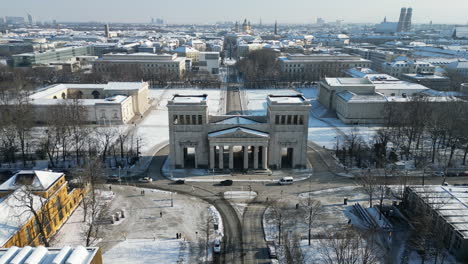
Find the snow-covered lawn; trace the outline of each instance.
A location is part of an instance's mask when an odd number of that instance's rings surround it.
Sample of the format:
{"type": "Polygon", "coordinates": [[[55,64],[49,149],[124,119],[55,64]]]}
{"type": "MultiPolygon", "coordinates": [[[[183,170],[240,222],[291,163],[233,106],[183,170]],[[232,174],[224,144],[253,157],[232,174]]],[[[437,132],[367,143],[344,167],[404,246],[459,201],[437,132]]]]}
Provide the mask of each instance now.
{"type": "MultiPolygon", "coordinates": [[[[291,230],[293,234],[297,234],[301,239],[300,245],[305,259],[305,263],[322,263],[325,257],[324,250],[329,243],[324,239],[319,239],[314,235],[321,234],[327,234],[332,230],[336,230],[344,228],[350,224],[360,230],[367,228],[367,224],[355,214],[352,205],[359,202],[377,224],[387,226],[388,223],[383,220],[379,220],[379,214],[375,208],[369,208],[368,197],[359,186],[347,186],[344,187],[328,189],[299,194],[299,198],[306,198],[310,197],[321,202],[322,206],[322,210],[313,225],[311,246],[308,246],[306,221],[300,220],[290,222],[286,221],[283,230],[291,230]],[[348,197],[348,205],[344,205],[343,199],[348,197]]],[[[405,252],[405,245],[408,235],[409,230],[405,228],[401,223],[394,231],[391,239],[395,240],[391,244],[392,249],[391,252],[395,264],[408,263],[412,264],[421,263],[421,258],[416,252],[412,251],[405,252]],[[407,262],[401,260],[406,252],[408,256],[407,262]]],[[[271,207],[269,207],[264,214],[263,224],[266,240],[277,240],[278,230],[277,222],[275,221],[271,207]]],[[[285,263],[283,248],[278,248],[278,258],[280,263],[285,263]]],[[[457,263],[452,256],[447,255],[445,261],[447,263],[453,264],[457,263]]],[[[386,200],[385,204],[391,203],[391,200],[386,200]]],[[[433,263],[433,259],[426,262],[433,263]]]]}
{"type": "MultiPolygon", "coordinates": [[[[207,216],[211,214],[218,223],[219,231],[213,234],[213,240],[223,235],[223,225],[219,213],[207,203],[196,198],[160,190],[122,185],[112,185],[112,191],[108,191],[108,184],[102,194],[104,198],[114,197],[111,201],[108,210],[110,214],[123,209],[125,213],[125,218],[114,224],[100,224],[100,232],[97,246],[101,247],[104,255],[104,263],[176,263],[179,258],[173,259],[174,255],[179,253],[179,242],[186,240],[186,250],[182,255],[187,256],[190,247],[196,246],[197,236],[206,225],[207,216]],[[145,252],[141,262],[134,262],[134,254],[129,254],[127,259],[120,262],[114,262],[113,254],[106,252],[124,252],[126,249],[133,253],[141,249],[145,252]],[[167,259],[167,262],[148,261],[150,252],[154,253],[153,257],[167,259]],[[176,240],[176,233],[182,233],[182,239],[176,240]],[[168,250],[162,249],[168,246],[168,250]],[[115,197],[110,195],[114,193],[115,197]],[[144,189],[145,193],[141,194],[144,189]]],[[[78,208],[59,232],[51,245],[58,247],[67,245],[71,246],[84,245],[85,241],[83,232],[84,228],[82,208],[78,208]]],[[[185,263],[192,263],[194,259],[185,258],[185,263]]]]}
{"type": "Polygon", "coordinates": [[[189,248],[186,241],[185,243],[183,239],[169,239],[163,240],[141,239],[129,239],[119,243],[110,250],[103,254],[103,263],[122,264],[130,263],[135,264],[152,264],[156,263],[161,264],[186,263],[190,263],[189,258],[189,248]]]}
{"type": "Polygon", "coordinates": [[[225,104],[223,91],[219,89],[211,89],[179,88],[158,88],[149,90],[149,96],[152,101],[152,106],[148,111],[144,119],[136,128],[136,135],[142,139],[142,146],[141,151],[144,156],[150,156],[161,146],[168,142],[169,136],[167,102],[172,99],[175,94],[188,95],[192,95],[207,94],[208,98],[208,108],[210,114],[222,114],[225,104]]]}
{"type": "Polygon", "coordinates": [[[246,109],[244,109],[244,114],[249,115],[259,116],[266,115],[267,109],[267,96],[271,94],[280,95],[286,95],[297,94],[298,92],[292,89],[247,89],[242,91],[245,95],[244,102],[246,109]]]}
{"type": "MultiPolygon", "coordinates": [[[[86,230],[86,223],[82,220],[84,220],[84,211],[81,203],[75,210],[67,221],[63,225],[59,231],[53,238],[51,242],[52,246],[57,247],[72,246],[72,247],[80,245],[85,246],[86,244],[85,232],[86,230]]],[[[115,196],[112,191],[96,189],[97,198],[98,202],[103,203],[103,204],[112,202],[115,196]]]]}
{"type": "Polygon", "coordinates": [[[336,147],[337,139],[346,134],[350,134],[353,129],[357,130],[356,132],[361,136],[363,140],[368,142],[372,141],[374,133],[381,127],[377,125],[349,125],[345,124],[340,120],[338,118],[332,117],[328,114],[328,110],[317,101],[313,99],[311,102],[312,106],[309,118],[309,129],[308,138],[315,143],[328,149],[332,149],[336,147]]]}

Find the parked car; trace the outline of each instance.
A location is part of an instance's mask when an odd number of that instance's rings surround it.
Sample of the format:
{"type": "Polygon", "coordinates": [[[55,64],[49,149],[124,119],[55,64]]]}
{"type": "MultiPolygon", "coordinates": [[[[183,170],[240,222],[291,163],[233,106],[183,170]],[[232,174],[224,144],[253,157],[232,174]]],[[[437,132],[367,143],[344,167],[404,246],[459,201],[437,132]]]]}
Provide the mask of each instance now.
{"type": "Polygon", "coordinates": [[[448,171],[446,174],[447,177],[454,177],[458,176],[458,173],[453,171],[448,171]]]}
{"type": "Polygon", "coordinates": [[[457,175],[460,176],[468,176],[468,171],[464,171],[462,172],[461,172],[457,175]]]}
{"type": "Polygon", "coordinates": [[[232,180],[224,180],[220,182],[220,185],[225,186],[230,186],[234,183],[233,182],[232,180]]]}
{"type": "Polygon", "coordinates": [[[282,177],[278,182],[278,184],[283,185],[288,185],[293,184],[293,177],[282,177]]]}
{"type": "Polygon", "coordinates": [[[443,177],[444,176],[444,172],[440,171],[435,171],[431,174],[434,176],[439,177],[443,177]]]}
{"type": "Polygon", "coordinates": [[[111,176],[107,177],[107,182],[110,183],[117,183],[121,182],[121,178],[118,176],[111,176]]]}
{"type": "Polygon", "coordinates": [[[218,239],[216,239],[214,243],[213,252],[216,253],[220,253],[221,249],[221,241],[218,239]]]}
{"type": "Polygon", "coordinates": [[[185,180],[181,179],[179,179],[173,182],[176,184],[184,184],[185,182],[185,180]]]}
{"type": "Polygon", "coordinates": [[[149,183],[153,181],[152,178],[148,177],[144,177],[137,180],[141,183],[149,183]]]}

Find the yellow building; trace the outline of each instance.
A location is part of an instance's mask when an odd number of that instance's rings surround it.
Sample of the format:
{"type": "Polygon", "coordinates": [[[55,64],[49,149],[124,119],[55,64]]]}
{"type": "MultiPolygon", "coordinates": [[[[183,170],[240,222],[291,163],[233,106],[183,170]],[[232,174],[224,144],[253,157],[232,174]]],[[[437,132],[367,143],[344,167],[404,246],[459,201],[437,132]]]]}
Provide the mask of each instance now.
{"type": "Polygon", "coordinates": [[[46,171],[37,171],[23,170],[14,175],[0,186],[0,247],[7,247],[16,246],[21,247],[29,245],[36,246],[43,244],[40,226],[43,226],[44,232],[47,239],[50,239],[60,228],[66,221],[81,201],[83,194],[81,189],[68,190],[68,185],[65,179],[66,174],[46,171]]]}

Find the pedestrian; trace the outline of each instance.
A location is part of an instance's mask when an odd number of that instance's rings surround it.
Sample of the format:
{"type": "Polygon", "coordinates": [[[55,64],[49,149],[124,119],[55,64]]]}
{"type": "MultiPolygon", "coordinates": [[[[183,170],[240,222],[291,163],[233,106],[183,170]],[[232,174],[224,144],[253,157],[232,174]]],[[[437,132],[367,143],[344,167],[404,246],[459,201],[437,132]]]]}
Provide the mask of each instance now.
{"type": "Polygon", "coordinates": [[[145,194],[145,190],[143,190],[143,197],[145,194]]]}
{"type": "Polygon", "coordinates": [[[112,189],[112,186],[110,184],[109,186],[109,191],[113,190],[112,189]]]}
{"type": "Polygon", "coordinates": [[[162,211],[161,210],[160,215],[161,219],[163,215],[162,211]]]}
{"type": "Polygon", "coordinates": [[[176,239],[179,239],[179,233],[176,233],[176,239]]]}

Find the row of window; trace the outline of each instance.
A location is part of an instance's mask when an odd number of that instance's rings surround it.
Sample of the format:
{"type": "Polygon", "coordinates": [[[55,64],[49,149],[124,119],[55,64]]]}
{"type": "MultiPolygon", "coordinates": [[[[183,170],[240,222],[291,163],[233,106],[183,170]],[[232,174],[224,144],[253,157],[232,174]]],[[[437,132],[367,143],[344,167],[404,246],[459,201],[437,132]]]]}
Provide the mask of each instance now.
{"type": "Polygon", "coordinates": [[[304,123],[304,116],[302,115],[276,115],[275,118],[275,124],[278,125],[303,125],[304,123]]]}
{"type": "Polygon", "coordinates": [[[173,124],[178,125],[178,124],[183,125],[200,125],[203,123],[202,119],[202,115],[173,115],[173,124]]]}

